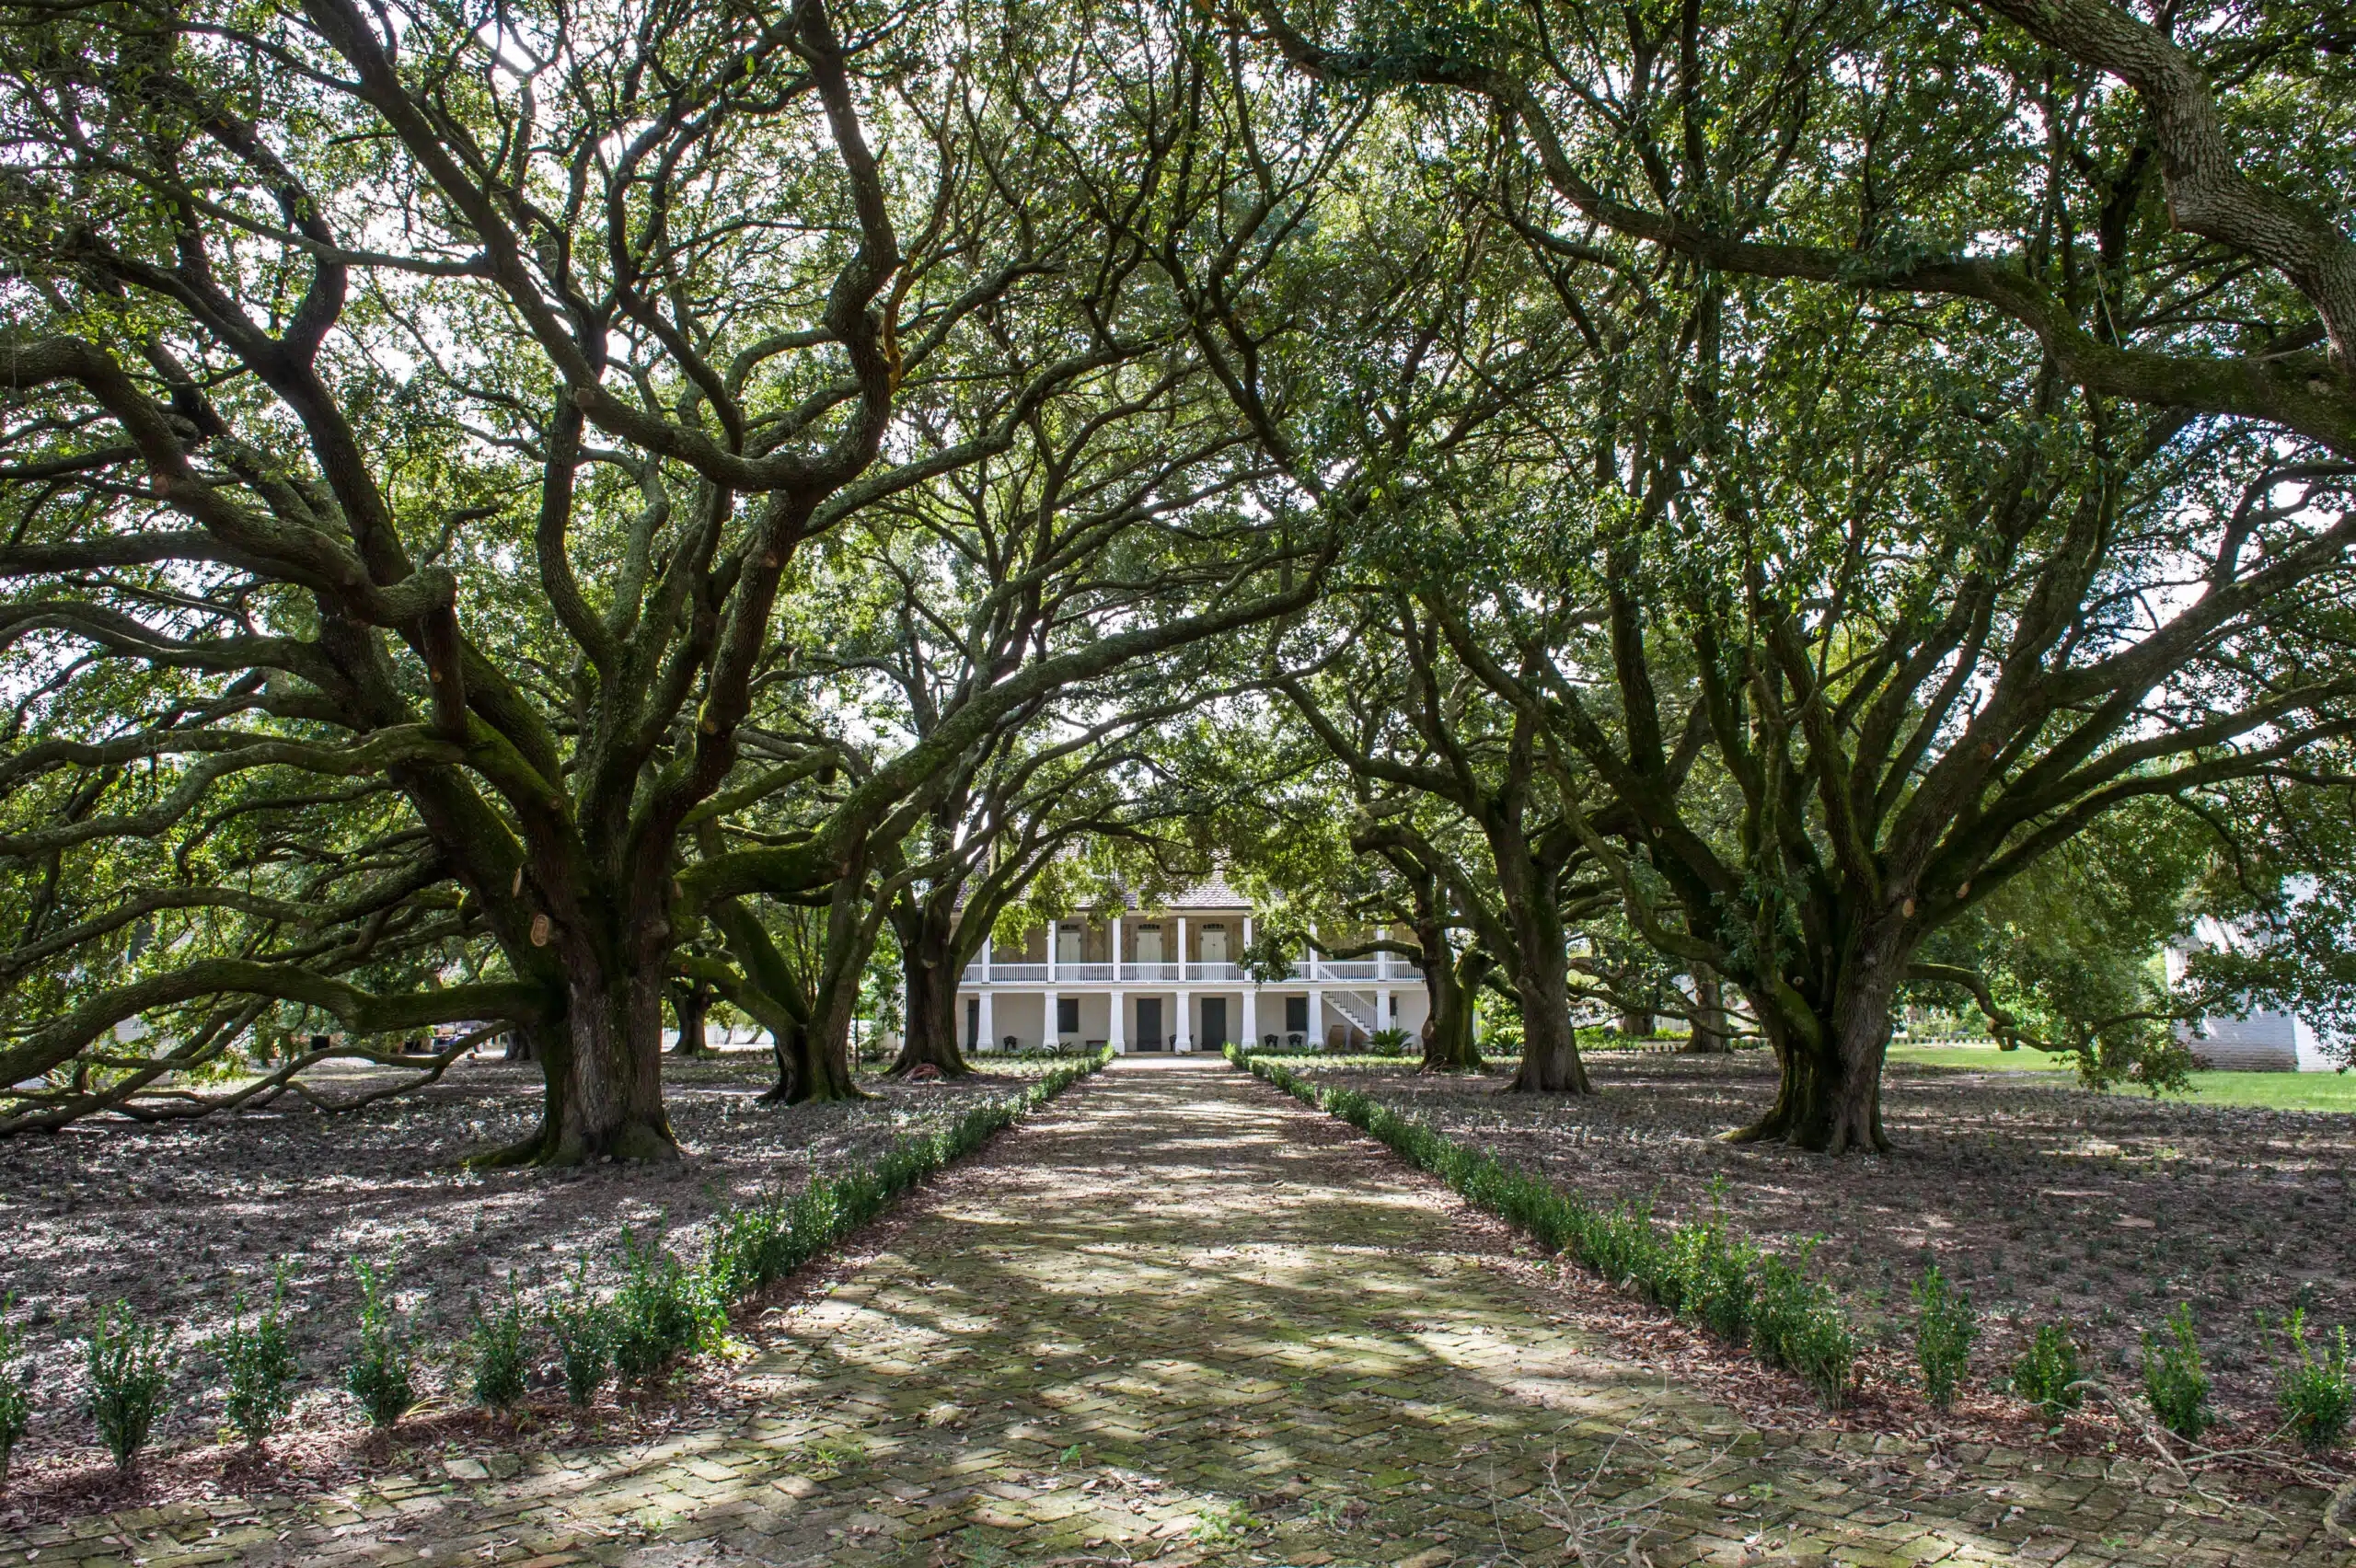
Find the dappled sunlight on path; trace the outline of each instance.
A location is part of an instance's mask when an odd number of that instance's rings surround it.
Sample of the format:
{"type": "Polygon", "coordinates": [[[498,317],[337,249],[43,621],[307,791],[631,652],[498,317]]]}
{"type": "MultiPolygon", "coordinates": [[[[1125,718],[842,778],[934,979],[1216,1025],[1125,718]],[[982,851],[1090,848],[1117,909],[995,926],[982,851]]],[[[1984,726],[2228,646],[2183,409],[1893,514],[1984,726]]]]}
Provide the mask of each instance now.
{"type": "Polygon", "coordinates": [[[2246,1517],[2137,1486],[2133,1467],[2025,1455],[1926,1455],[1884,1439],[1750,1432],[1703,1399],[1659,1384],[1554,1316],[1547,1287],[1497,1230],[1343,1128],[1208,1059],[1120,1066],[1070,1092],[946,1179],[836,1283],[767,1318],[740,1378],[756,1396],[742,1421],[651,1447],[454,1460],[445,1474],[334,1500],[143,1518],[110,1541],[85,1529],[41,1531],[42,1561],[473,1562],[673,1568],[709,1563],[1275,1562],[1557,1562],[1576,1551],[1633,1564],[1832,1561],[1873,1567],[1940,1562],[2333,1562],[2305,1499],[2246,1517]]]}

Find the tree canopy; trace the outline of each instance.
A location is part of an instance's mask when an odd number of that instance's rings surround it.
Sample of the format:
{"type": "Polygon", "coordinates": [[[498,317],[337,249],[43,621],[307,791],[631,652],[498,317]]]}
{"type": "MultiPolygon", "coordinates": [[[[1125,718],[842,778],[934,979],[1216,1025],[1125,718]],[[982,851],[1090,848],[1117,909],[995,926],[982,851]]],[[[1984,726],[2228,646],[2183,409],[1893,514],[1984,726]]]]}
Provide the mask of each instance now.
{"type": "Polygon", "coordinates": [[[1576,1015],[1678,1007],[1719,1035],[1731,1011],[1777,1055],[1779,1098],[1743,1135],[1831,1152],[1882,1146],[1878,1082],[1896,1009],[1923,997],[1980,1009],[2000,1039],[2074,1052],[2091,1075],[2169,1079],[2186,1020],[2270,1000],[2346,1021],[2356,453],[2356,96],[2346,17],[2309,6],[1993,0],[1934,10],[1873,4],[1091,0],[1079,6],[611,0],[596,6],[0,0],[1,367],[0,1132],[267,1102],[335,1052],[442,1070],[483,1031],[519,1038],[546,1079],[542,1124],[499,1160],[668,1158],[660,1066],[665,1005],[717,995],[770,1031],[782,1100],[856,1095],[849,1029],[880,943],[904,968],[907,1067],[963,1071],[951,1003],[978,943],[1096,877],[1171,878],[1219,862],[1313,877],[1426,974],[1438,1067],[1474,1061],[1471,998],[1486,990],[1520,1016],[1517,1090],[1586,1093],[1576,1015]],[[2155,977],[2164,946],[2214,950],[2155,977]]]}

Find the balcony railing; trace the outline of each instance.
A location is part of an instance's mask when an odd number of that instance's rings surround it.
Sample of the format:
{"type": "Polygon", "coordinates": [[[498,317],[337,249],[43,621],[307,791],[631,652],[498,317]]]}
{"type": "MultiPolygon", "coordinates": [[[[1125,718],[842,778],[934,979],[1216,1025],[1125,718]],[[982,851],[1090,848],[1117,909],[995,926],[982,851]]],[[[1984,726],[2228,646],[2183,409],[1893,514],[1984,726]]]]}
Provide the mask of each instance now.
{"type": "MultiPolygon", "coordinates": [[[[1253,983],[1242,965],[1230,963],[1058,963],[1051,976],[1046,963],[993,962],[989,966],[986,982],[995,985],[1100,985],[1114,984],[1240,986],[1253,983]]],[[[1412,981],[1418,978],[1410,965],[1394,964],[1386,972],[1380,960],[1321,961],[1312,965],[1299,965],[1284,984],[1299,986],[1340,984],[1378,980],[1412,981]]],[[[982,965],[978,961],[968,964],[962,980],[970,986],[986,983],[982,965]]]]}
{"type": "Polygon", "coordinates": [[[1373,959],[1344,961],[1320,960],[1314,966],[1313,977],[1321,980],[1338,981],[1370,979],[1380,977],[1380,961],[1373,959]]]}

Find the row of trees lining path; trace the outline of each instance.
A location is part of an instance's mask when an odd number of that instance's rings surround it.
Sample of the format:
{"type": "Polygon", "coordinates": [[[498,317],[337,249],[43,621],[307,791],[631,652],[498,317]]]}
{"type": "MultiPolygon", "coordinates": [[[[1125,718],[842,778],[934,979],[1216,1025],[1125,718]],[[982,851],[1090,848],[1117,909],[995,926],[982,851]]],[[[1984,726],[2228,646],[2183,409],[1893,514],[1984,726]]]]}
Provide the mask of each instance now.
{"type": "MultiPolygon", "coordinates": [[[[2163,1072],[2188,1001],[2137,978],[2161,916],[2053,925],[2053,903],[2279,918],[2339,838],[2278,825],[2334,821],[2356,722],[2348,581],[2356,533],[2356,248],[2334,219],[2351,186],[2344,41],[2306,16],[2138,17],[2104,0],[2004,1],[1903,18],[1856,0],[1793,25],[1756,6],[1655,13],[1548,0],[1480,12],[1095,4],[1069,16],[637,0],[589,17],[563,7],[121,5],[81,12],[0,0],[7,132],[0,630],[11,723],[0,761],[0,1132],[267,1103],[332,1052],[447,1067],[393,1043],[441,1025],[515,1032],[546,1083],[540,1126],[496,1161],[668,1159],[660,1060],[666,997],[687,1041],[716,997],[770,1032],[780,1101],[847,1097],[860,986],[888,945],[910,1008],[899,1068],[957,1072],[955,979],[987,934],[1222,859],[1313,905],[1393,926],[1437,1001],[1430,1065],[1472,1062],[1471,997],[1492,990],[1520,1017],[1519,1090],[1587,1093],[1574,1013],[1683,1008],[1715,1039],[1729,990],[1781,1063],[1776,1104],[1742,1136],[1831,1152],[1883,1147],[1878,1088],[1895,1007],[1931,995],[1981,1008],[2001,1038],[2074,1050],[2092,1073],[2163,1072]]],[[[2235,985],[2309,985],[2324,941],[2235,985]]]]}

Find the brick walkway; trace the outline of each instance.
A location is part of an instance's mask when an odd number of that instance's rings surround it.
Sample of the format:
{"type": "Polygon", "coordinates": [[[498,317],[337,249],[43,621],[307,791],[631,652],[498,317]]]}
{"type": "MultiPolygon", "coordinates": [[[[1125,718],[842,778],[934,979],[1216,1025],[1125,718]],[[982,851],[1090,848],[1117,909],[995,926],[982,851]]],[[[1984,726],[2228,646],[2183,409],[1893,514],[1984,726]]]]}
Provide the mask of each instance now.
{"type": "Polygon", "coordinates": [[[1543,1286],[1499,1263],[1496,1231],[1334,1123],[1209,1060],[1126,1064],[1071,1092],[945,1182],[884,1250],[838,1286],[771,1320],[745,1378],[766,1395],[743,1422],[649,1448],[500,1456],[325,1500],[153,1510],[0,1537],[0,1563],[271,1562],[602,1563],[656,1568],[732,1563],[1505,1563],[1590,1561],[1636,1565],[2017,1562],[2049,1564],[2356,1564],[2346,1522],[2327,1539],[2319,1494],[2284,1494],[2264,1510],[2222,1506],[2135,1464],[1968,1450],[1938,1462],[1893,1440],[1751,1432],[1694,1396],[1654,1385],[1551,1316],[1543,1286]]]}

